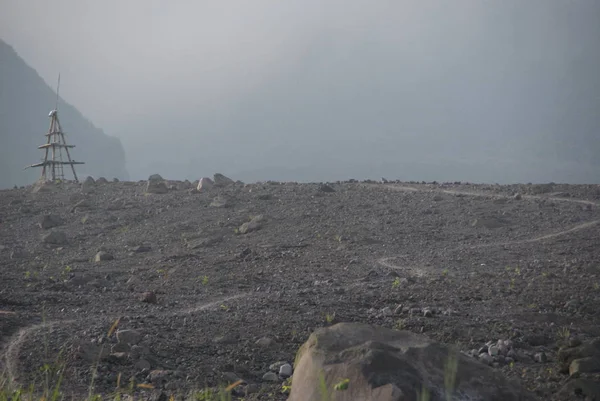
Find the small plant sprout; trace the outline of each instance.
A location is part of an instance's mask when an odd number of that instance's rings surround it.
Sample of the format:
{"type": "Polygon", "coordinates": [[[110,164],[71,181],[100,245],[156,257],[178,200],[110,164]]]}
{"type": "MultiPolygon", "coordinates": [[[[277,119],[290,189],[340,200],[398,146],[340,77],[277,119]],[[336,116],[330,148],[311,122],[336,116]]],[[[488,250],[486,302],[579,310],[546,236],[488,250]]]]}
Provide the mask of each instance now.
{"type": "Polygon", "coordinates": [[[31,277],[31,273],[30,271],[26,271],[24,274],[25,279],[29,279],[31,277]]]}
{"type": "Polygon", "coordinates": [[[325,315],[325,319],[328,324],[330,324],[334,321],[335,317],[335,312],[331,314],[329,313],[328,313],[325,315]]]}
{"type": "Polygon", "coordinates": [[[600,284],[597,282],[596,281],[593,285],[593,289],[596,291],[598,291],[600,288],[600,284]]]}
{"type": "Polygon", "coordinates": [[[350,380],[346,378],[339,382],[334,385],[334,390],[338,391],[342,391],[347,390],[350,382],[350,380]]]}
{"type": "Polygon", "coordinates": [[[291,378],[287,378],[282,384],[282,387],[281,392],[286,395],[290,393],[292,387],[291,378]]]}
{"type": "Polygon", "coordinates": [[[512,291],[515,287],[515,280],[513,277],[510,281],[509,287],[512,291]]]}
{"type": "Polygon", "coordinates": [[[221,310],[225,311],[229,311],[230,308],[228,308],[230,307],[224,304],[221,304],[220,306],[221,310]]]}
{"type": "Polygon", "coordinates": [[[343,242],[342,241],[342,236],[340,235],[334,235],[334,240],[338,242],[339,243],[343,242]]]}
{"type": "Polygon", "coordinates": [[[209,280],[209,279],[207,275],[205,275],[202,279],[202,285],[206,286],[207,284],[208,286],[209,280]]]}
{"type": "Polygon", "coordinates": [[[448,276],[449,271],[448,268],[446,268],[442,270],[442,276],[444,277],[448,276]]]}
{"type": "Polygon", "coordinates": [[[399,287],[400,285],[400,280],[397,276],[392,283],[392,288],[394,288],[394,289],[399,287]]]}
{"type": "Polygon", "coordinates": [[[571,337],[571,333],[568,327],[563,327],[559,329],[557,334],[560,339],[564,341],[569,339],[571,337]]]}

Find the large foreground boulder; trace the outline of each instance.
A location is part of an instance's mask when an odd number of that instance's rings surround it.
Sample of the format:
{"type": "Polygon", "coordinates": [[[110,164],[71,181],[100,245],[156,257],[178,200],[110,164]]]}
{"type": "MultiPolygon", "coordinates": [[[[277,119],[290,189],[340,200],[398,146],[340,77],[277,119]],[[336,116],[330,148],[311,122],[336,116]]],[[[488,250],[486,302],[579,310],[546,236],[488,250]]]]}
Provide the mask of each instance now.
{"type": "Polygon", "coordinates": [[[378,401],[408,401],[424,399],[435,401],[458,400],[507,401],[527,401],[535,399],[517,384],[506,379],[501,373],[475,360],[458,353],[446,346],[432,341],[425,337],[408,332],[355,323],[342,323],[317,330],[300,349],[296,358],[291,392],[288,401],[320,401],[326,399],[332,401],[346,400],[351,401],[363,400],[378,401]]]}

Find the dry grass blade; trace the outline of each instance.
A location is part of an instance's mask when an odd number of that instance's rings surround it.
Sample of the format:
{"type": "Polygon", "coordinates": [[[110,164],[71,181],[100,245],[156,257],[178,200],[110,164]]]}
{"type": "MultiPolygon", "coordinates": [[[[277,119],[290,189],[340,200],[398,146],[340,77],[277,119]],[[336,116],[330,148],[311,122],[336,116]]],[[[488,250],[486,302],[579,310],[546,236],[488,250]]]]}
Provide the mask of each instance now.
{"type": "Polygon", "coordinates": [[[108,332],[108,333],[107,337],[111,337],[114,332],[118,326],[118,325],[120,322],[120,318],[117,318],[116,320],[111,327],[108,332]]]}
{"type": "Polygon", "coordinates": [[[232,391],[234,388],[242,384],[243,382],[243,380],[239,380],[235,382],[226,387],[225,391],[228,392],[232,391]]]}
{"type": "Polygon", "coordinates": [[[154,386],[151,384],[147,384],[141,383],[143,384],[137,384],[138,389],[139,388],[148,389],[154,389],[154,386]]]}
{"type": "Polygon", "coordinates": [[[0,310],[0,315],[16,315],[16,312],[8,311],[0,310]]]}

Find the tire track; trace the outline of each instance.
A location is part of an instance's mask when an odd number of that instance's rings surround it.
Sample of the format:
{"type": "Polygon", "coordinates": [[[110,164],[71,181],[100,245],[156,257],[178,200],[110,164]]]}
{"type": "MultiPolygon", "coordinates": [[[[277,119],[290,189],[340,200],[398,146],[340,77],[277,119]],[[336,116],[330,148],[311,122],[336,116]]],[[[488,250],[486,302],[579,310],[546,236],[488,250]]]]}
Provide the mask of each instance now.
{"type": "MultiPolygon", "coordinates": [[[[461,246],[448,251],[451,252],[467,249],[471,250],[494,247],[502,247],[540,242],[547,240],[553,239],[592,227],[600,224],[600,219],[585,222],[557,232],[526,239],[510,241],[496,242],[485,244],[466,246],[461,246]]],[[[411,186],[397,185],[385,185],[384,188],[396,191],[412,192],[444,193],[446,194],[498,198],[506,198],[509,196],[498,194],[492,194],[481,192],[463,191],[439,189],[424,189],[416,188],[411,186]]],[[[393,269],[400,270],[413,270],[415,276],[422,277],[427,274],[427,269],[416,267],[400,266],[389,261],[398,259],[398,256],[391,257],[384,257],[377,259],[377,264],[393,269]]],[[[525,199],[539,199],[550,200],[560,202],[569,202],[587,205],[600,206],[600,203],[587,200],[567,198],[550,197],[535,195],[521,195],[525,199]]],[[[378,184],[368,184],[367,187],[374,187],[379,188],[378,184]]]]}
{"type": "MultiPolygon", "coordinates": [[[[6,346],[3,354],[4,368],[5,373],[11,383],[17,383],[18,361],[21,348],[27,338],[37,332],[59,326],[67,326],[77,322],[77,320],[56,320],[27,326],[20,329],[17,334],[13,335],[9,340],[6,346]]],[[[224,297],[205,302],[193,307],[172,311],[164,312],[159,314],[153,313],[149,313],[145,315],[141,315],[141,318],[146,318],[150,316],[159,317],[165,317],[178,316],[205,311],[229,301],[239,299],[248,298],[262,293],[242,293],[231,296],[224,297]]],[[[122,315],[112,315],[107,318],[113,321],[119,318],[122,315]]]]}

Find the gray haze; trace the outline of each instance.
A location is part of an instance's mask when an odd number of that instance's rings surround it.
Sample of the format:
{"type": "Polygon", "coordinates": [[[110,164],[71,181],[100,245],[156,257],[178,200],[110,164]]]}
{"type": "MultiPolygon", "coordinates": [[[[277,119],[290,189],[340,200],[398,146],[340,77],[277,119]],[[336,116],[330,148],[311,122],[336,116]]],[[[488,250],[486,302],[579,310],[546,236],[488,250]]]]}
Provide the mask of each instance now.
{"type": "Polygon", "coordinates": [[[167,178],[194,179],[219,171],[244,180],[280,179],[317,180],[357,178],[509,182],[600,182],[600,2],[596,0],[440,0],[416,1],[385,0],[203,1],[114,0],[96,1],[65,0],[0,0],[0,36],[54,88],[58,72],[62,74],[61,96],[108,134],[120,138],[125,148],[129,175],[137,180],[157,171],[167,178]]]}

